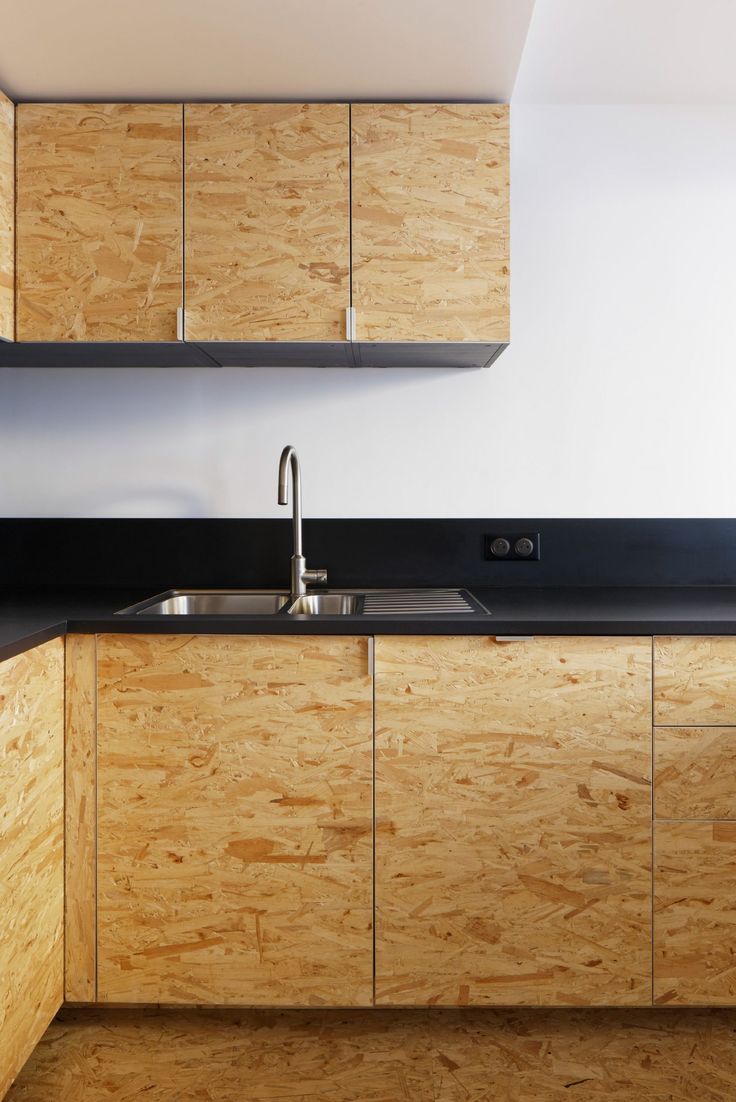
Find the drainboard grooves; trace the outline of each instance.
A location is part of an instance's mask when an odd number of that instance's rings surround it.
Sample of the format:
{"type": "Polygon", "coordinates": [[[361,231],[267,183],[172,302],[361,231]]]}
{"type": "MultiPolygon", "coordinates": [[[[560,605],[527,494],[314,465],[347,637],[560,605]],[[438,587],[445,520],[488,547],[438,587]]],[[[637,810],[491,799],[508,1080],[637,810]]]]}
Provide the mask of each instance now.
{"type": "Polygon", "coordinates": [[[462,590],[450,590],[438,591],[434,590],[425,592],[419,591],[411,591],[388,593],[367,593],[364,598],[363,615],[402,615],[448,613],[466,613],[475,614],[479,612],[478,608],[468,600],[462,590]]]}

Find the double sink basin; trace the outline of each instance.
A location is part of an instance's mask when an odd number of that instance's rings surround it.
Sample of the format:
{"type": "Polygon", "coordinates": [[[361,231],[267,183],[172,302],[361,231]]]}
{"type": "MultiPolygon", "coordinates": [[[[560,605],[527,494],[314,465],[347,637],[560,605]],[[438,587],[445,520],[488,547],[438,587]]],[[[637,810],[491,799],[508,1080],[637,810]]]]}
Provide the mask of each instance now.
{"type": "Polygon", "coordinates": [[[172,589],[120,611],[122,615],[198,616],[202,617],[287,615],[292,616],[334,616],[357,615],[374,616],[455,614],[488,615],[487,610],[468,591],[460,589],[394,589],[350,591],[344,592],[318,591],[295,597],[284,591],[264,590],[176,590],[172,589]]]}

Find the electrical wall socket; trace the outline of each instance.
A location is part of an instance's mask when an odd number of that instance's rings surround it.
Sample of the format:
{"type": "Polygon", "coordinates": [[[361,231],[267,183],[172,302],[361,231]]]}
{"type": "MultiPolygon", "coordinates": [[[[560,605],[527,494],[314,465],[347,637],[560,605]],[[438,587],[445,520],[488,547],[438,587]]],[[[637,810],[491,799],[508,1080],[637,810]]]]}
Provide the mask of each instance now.
{"type": "Polygon", "coordinates": [[[484,539],[484,558],[489,561],[506,561],[525,562],[538,561],[540,557],[540,533],[536,532],[516,533],[501,533],[485,534],[484,539]]]}

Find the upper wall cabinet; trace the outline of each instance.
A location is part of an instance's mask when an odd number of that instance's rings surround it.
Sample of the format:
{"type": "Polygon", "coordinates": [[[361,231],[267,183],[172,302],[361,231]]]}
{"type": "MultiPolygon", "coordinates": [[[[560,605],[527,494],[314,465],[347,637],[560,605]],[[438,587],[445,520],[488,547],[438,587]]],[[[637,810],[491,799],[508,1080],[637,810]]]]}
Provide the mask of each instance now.
{"type": "Polygon", "coordinates": [[[509,338],[509,167],[508,106],[481,104],[355,104],[352,108],[352,221],[353,305],[356,310],[357,341],[507,342],[509,338]]]}
{"type": "MultiPolygon", "coordinates": [[[[15,346],[2,345],[0,365],[43,366],[82,362],[98,365],[175,364],[286,366],[481,366],[490,364],[509,341],[509,150],[507,106],[487,104],[240,104],[24,104],[16,107],[16,153],[15,346]]],[[[13,338],[11,226],[0,247],[0,334],[13,338]]],[[[12,105],[0,104],[10,120],[0,141],[0,229],[12,207],[12,105]]]]}
{"type": "Polygon", "coordinates": [[[15,251],[14,236],[14,105],[0,92],[0,339],[12,340],[14,335],[14,255],[15,251]]]}
{"type": "Polygon", "coordinates": [[[182,293],[182,105],[153,104],[24,104],[17,106],[17,270],[16,334],[19,341],[175,341],[182,293]]]}
{"type": "Polygon", "coordinates": [[[346,309],[350,306],[349,177],[349,107],[345,104],[194,104],[185,107],[186,244],[185,337],[193,341],[341,341],[346,337],[346,309]]]}

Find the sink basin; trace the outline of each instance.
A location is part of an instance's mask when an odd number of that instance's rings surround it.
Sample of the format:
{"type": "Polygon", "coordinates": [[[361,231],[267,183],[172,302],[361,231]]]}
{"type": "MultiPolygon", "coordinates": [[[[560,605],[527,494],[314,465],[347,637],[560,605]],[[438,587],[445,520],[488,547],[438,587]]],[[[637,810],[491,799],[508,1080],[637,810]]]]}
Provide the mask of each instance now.
{"type": "Polygon", "coordinates": [[[150,615],[198,615],[203,616],[236,615],[272,615],[277,613],[289,602],[289,596],[286,592],[266,591],[209,591],[199,590],[182,591],[172,590],[124,610],[123,614],[150,615]]]}
{"type": "Polygon", "coordinates": [[[456,589],[394,589],[340,592],[320,591],[293,598],[284,590],[169,590],[120,611],[119,615],[232,617],[281,615],[300,616],[330,616],[355,615],[390,618],[450,614],[488,614],[488,610],[466,590],[456,589]]]}
{"type": "Polygon", "coordinates": [[[359,610],[360,597],[356,595],[336,593],[316,593],[302,596],[296,599],[287,612],[292,615],[347,615],[356,614],[359,610]]]}

